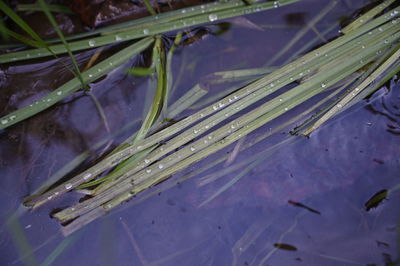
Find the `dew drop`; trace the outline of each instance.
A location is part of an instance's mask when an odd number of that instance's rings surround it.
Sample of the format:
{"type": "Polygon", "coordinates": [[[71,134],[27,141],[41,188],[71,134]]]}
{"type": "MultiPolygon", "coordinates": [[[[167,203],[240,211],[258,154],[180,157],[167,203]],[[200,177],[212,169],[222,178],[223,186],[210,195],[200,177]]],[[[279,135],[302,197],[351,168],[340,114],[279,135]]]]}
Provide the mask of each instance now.
{"type": "Polygon", "coordinates": [[[196,134],[199,132],[199,131],[195,129],[194,131],[193,129],[193,133],[196,134]]]}
{"type": "Polygon", "coordinates": [[[218,104],[220,108],[224,107],[225,105],[225,104],[220,102],[219,104],[218,104]]]}
{"type": "Polygon", "coordinates": [[[65,185],[65,188],[68,190],[72,188],[72,184],[69,183],[65,185]]]}
{"type": "Polygon", "coordinates": [[[337,105],[338,108],[342,108],[342,105],[340,104],[337,105]]]}
{"type": "Polygon", "coordinates": [[[321,83],[321,87],[324,88],[326,87],[326,84],[325,83],[321,83]]]}
{"type": "Polygon", "coordinates": [[[88,77],[91,78],[94,76],[92,74],[88,74],[88,77]]]}
{"type": "Polygon", "coordinates": [[[274,1],[274,3],[273,4],[275,8],[281,7],[280,6],[280,5],[279,1],[274,1]]]}
{"type": "Polygon", "coordinates": [[[164,167],[164,165],[163,164],[159,164],[158,168],[161,169],[165,168],[164,167]]]}
{"type": "Polygon", "coordinates": [[[59,96],[63,94],[62,93],[64,92],[61,91],[57,92],[57,96],[58,94],[59,96]]]}
{"type": "Polygon", "coordinates": [[[151,169],[146,169],[146,173],[151,173],[151,169]]]}
{"type": "Polygon", "coordinates": [[[210,22],[216,21],[218,18],[219,17],[215,14],[210,14],[208,17],[210,22]]]}
{"type": "Polygon", "coordinates": [[[190,147],[190,150],[194,152],[196,150],[195,147],[191,146],[193,147],[190,147]]]}
{"type": "Polygon", "coordinates": [[[285,111],[289,111],[288,110],[287,106],[286,108],[284,108],[285,111]]]}
{"type": "Polygon", "coordinates": [[[116,42],[117,41],[121,41],[122,40],[121,36],[117,35],[115,37],[116,42]]]}
{"type": "Polygon", "coordinates": [[[150,33],[148,29],[143,29],[143,33],[147,35],[150,33]]]}
{"type": "Polygon", "coordinates": [[[16,116],[15,115],[11,115],[13,116],[9,116],[11,117],[9,118],[11,121],[16,119],[16,116]]]}
{"type": "Polygon", "coordinates": [[[230,125],[231,129],[235,129],[235,125],[231,125],[231,127],[230,125]]]}
{"type": "Polygon", "coordinates": [[[51,200],[53,196],[48,196],[47,199],[50,200],[51,200]]]}
{"type": "Polygon", "coordinates": [[[282,102],[284,100],[281,98],[279,98],[279,101],[282,102]]]}
{"type": "Polygon", "coordinates": [[[88,44],[90,47],[94,47],[95,45],[95,41],[93,40],[89,40],[88,44]]]}
{"type": "Polygon", "coordinates": [[[213,106],[213,110],[217,110],[219,108],[217,106],[213,106]]]}
{"type": "Polygon", "coordinates": [[[83,178],[85,180],[86,180],[92,177],[92,174],[90,173],[88,173],[84,175],[83,178]]]}
{"type": "Polygon", "coordinates": [[[147,164],[151,163],[150,162],[150,160],[146,159],[143,161],[147,164]]]}
{"type": "Polygon", "coordinates": [[[212,135],[209,135],[208,138],[209,139],[211,140],[213,137],[212,135]]]}

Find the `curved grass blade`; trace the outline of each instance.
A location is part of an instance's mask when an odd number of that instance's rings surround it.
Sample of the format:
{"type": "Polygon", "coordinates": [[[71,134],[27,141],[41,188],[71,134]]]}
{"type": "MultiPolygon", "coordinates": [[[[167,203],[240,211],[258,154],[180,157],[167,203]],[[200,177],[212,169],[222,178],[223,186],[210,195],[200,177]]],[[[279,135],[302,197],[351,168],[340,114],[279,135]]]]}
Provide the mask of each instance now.
{"type": "Polygon", "coordinates": [[[143,122],[141,127],[138,132],[134,141],[134,143],[145,138],[149,131],[152,126],[157,119],[163,108],[163,103],[167,100],[165,99],[166,93],[166,83],[165,62],[166,58],[165,57],[165,52],[160,38],[157,38],[153,50],[153,63],[155,66],[157,77],[157,86],[155,95],[151,106],[143,122]]]}
{"type": "MultiPolygon", "coordinates": [[[[77,91],[81,88],[81,83],[78,78],[74,78],[44,97],[36,101],[31,104],[0,118],[0,130],[8,127],[35,115],[40,112],[52,106],[65,98],[69,95],[77,91]]],[[[82,73],[84,83],[91,83],[127,61],[133,56],[143,51],[153,42],[153,38],[146,38],[126,48],[82,73]]]]}
{"type": "Polygon", "coordinates": [[[22,29],[27,33],[35,40],[38,41],[36,42],[42,46],[40,47],[47,47],[47,45],[35,31],[19,16],[6,4],[1,0],[0,1],[0,10],[6,14],[11,19],[22,29]]]}
{"type": "Polygon", "coordinates": [[[80,70],[75,58],[72,53],[69,47],[69,45],[65,39],[63,34],[53,16],[44,0],[38,0],[38,2],[43,11],[50,22],[53,28],[54,29],[61,40],[70,58],[74,68],[73,74],[78,78],[81,83],[83,88],[87,87],[86,86],[86,85],[81,74],[80,70]]]}
{"type": "Polygon", "coordinates": [[[5,27],[4,23],[1,23],[0,26],[0,31],[3,36],[6,36],[6,38],[12,37],[17,40],[18,40],[23,43],[24,43],[29,46],[36,47],[43,47],[43,44],[34,40],[28,38],[9,29],[5,27]]]}

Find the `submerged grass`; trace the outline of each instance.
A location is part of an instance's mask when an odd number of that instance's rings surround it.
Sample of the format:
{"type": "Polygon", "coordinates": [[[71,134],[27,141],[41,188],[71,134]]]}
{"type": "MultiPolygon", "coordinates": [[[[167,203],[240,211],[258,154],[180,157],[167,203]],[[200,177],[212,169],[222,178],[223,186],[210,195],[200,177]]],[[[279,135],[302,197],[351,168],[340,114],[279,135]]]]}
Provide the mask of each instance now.
{"type": "MultiPolygon", "coordinates": [[[[84,191],[92,197],[54,214],[55,218],[62,222],[73,221],[61,230],[66,235],[70,234],[141,192],[165,180],[173,174],[210,155],[217,152],[322,92],[345,85],[352,85],[356,78],[361,84],[346,96],[324,116],[314,124],[315,128],[330,118],[352,101],[362,87],[369,85],[384,73],[389,72],[384,78],[394,74],[394,69],[398,69],[400,29],[399,24],[399,8],[394,8],[387,13],[366,23],[355,26],[344,35],[301,57],[229,94],[174,124],[157,131],[157,127],[161,125],[160,114],[164,112],[169,119],[184,110],[181,105],[187,102],[189,106],[206,92],[200,85],[196,86],[173,105],[168,107],[168,96],[172,83],[172,75],[170,69],[171,50],[166,56],[160,37],[156,37],[153,53],[153,63],[157,78],[157,86],[152,105],[137,134],[132,136],[103,160],[69,180],[40,195],[27,199],[25,203],[28,207],[36,208],[76,188],[80,189],[96,186],[90,190],[84,191]],[[288,85],[294,86],[289,90],[266,101],[271,95],[288,85]],[[238,114],[261,100],[265,102],[240,116],[238,114]],[[390,53],[390,57],[378,64],[380,54],[390,53]],[[114,168],[106,182],[100,177],[114,168]],[[371,72],[364,77],[361,73],[371,72]]],[[[196,20],[184,26],[191,26],[200,23],[211,22],[238,14],[256,12],[269,8],[276,7],[276,2],[259,3],[247,5],[239,1],[231,1],[225,4],[218,3],[219,10],[210,9],[203,14],[185,15],[183,21],[196,20]]],[[[118,37],[118,42],[170,30],[171,25],[177,29],[182,28],[181,22],[165,15],[166,23],[162,25],[154,24],[148,20],[145,28],[133,24],[133,28],[94,38],[89,41],[89,46],[79,46],[76,50],[104,45],[118,37]]],[[[65,85],[36,103],[40,108],[34,105],[1,118],[0,129],[10,126],[43,110],[80,88],[75,77],[73,84],[65,85]],[[53,99],[57,95],[61,97],[53,99]]],[[[131,57],[147,48],[155,39],[149,38],[138,42],[82,73],[84,82],[91,82],[131,57]]],[[[244,170],[202,204],[210,201],[240,179],[247,170],[244,170]]],[[[222,73],[222,77],[237,78],[237,73],[222,73]]],[[[60,53],[66,49],[58,45],[50,47],[60,53]]],[[[259,159],[250,163],[246,168],[251,169],[253,164],[259,163],[259,159]]],[[[68,44],[74,50],[79,41],[68,44]]],[[[328,5],[324,12],[329,11],[332,6],[328,5]]],[[[11,55],[18,60],[19,53],[11,55]]],[[[281,1],[281,5],[294,1],[281,1]]],[[[1,55],[0,60],[9,60],[1,55]]],[[[340,90],[335,90],[330,97],[340,90]]]]}

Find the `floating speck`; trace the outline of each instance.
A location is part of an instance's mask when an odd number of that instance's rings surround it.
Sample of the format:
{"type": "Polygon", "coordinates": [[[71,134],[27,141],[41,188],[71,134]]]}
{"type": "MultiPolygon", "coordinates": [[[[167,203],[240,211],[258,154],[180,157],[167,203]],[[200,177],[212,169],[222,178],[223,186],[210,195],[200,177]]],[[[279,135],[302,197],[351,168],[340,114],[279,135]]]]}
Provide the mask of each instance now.
{"type": "Polygon", "coordinates": [[[219,17],[215,14],[210,14],[208,17],[210,22],[216,21],[218,18],[219,17]]]}
{"type": "Polygon", "coordinates": [[[25,229],[28,229],[32,227],[32,225],[30,224],[28,225],[27,226],[26,224],[25,229]]]}
{"type": "Polygon", "coordinates": [[[88,44],[90,47],[94,47],[96,42],[93,40],[89,40],[88,44]]]}
{"type": "Polygon", "coordinates": [[[72,188],[72,184],[70,183],[69,183],[65,185],[65,188],[68,190],[72,188]]]}

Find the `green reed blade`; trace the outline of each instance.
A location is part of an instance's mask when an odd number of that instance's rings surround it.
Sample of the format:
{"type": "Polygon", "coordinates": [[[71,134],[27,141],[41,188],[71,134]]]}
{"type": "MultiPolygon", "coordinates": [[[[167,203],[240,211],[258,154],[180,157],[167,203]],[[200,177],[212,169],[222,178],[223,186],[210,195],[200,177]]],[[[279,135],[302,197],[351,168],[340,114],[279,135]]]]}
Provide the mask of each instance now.
{"type": "MultiPolygon", "coordinates": [[[[35,115],[40,112],[47,109],[81,88],[81,83],[78,78],[73,78],[73,79],[61,86],[44,97],[28,105],[0,118],[0,130],[8,127],[35,115]]],[[[146,38],[126,48],[82,73],[84,83],[91,83],[127,61],[133,56],[145,50],[154,40],[150,38],[146,38]]]]}
{"type": "Polygon", "coordinates": [[[358,28],[368,22],[374,17],[380,13],[386,8],[390,6],[395,0],[385,0],[380,4],[375,7],[364,14],[342,29],[341,31],[343,34],[347,34],[354,30],[354,29],[358,28]]]}
{"type": "MultiPolygon", "coordinates": [[[[145,36],[153,35],[174,30],[182,29],[203,24],[241,15],[264,11],[277,7],[271,2],[266,2],[249,6],[241,4],[227,10],[216,11],[197,15],[183,19],[175,20],[165,23],[158,23],[152,24],[147,27],[141,26],[134,29],[116,33],[106,36],[95,37],[85,40],[70,42],[69,45],[71,51],[76,51],[93,48],[119,42],[141,38],[145,36]]],[[[51,53],[45,49],[41,48],[0,55],[0,63],[12,62],[26,59],[29,55],[29,58],[36,58],[51,55],[51,53]]],[[[67,52],[63,45],[58,44],[49,46],[54,54],[59,54],[67,52]]],[[[280,6],[286,5],[297,1],[299,0],[280,0],[280,6]]]]}
{"type": "MultiPolygon", "coordinates": [[[[19,16],[6,4],[1,0],[0,1],[0,10],[3,12],[11,19],[22,29],[27,33],[42,47],[48,47],[47,45],[37,33],[19,16]]],[[[45,49],[47,53],[49,51],[45,49]]]]}
{"type": "Polygon", "coordinates": [[[83,88],[87,87],[86,86],[80,70],[75,58],[72,53],[69,47],[69,45],[65,39],[64,36],[57,23],[44,0],[38,0],[38,3],[42,9],[46,16],[50,22],[53,28],[54,29],[61,40],[70,58],[74,68],[73,74],[77,77],[82,85],[83,88]]]}

